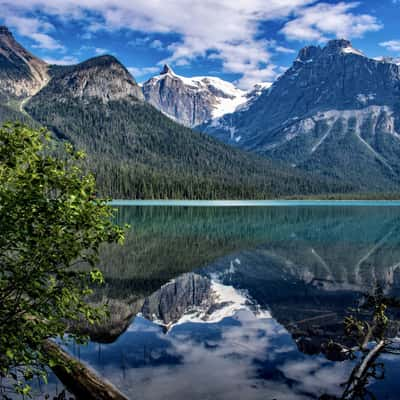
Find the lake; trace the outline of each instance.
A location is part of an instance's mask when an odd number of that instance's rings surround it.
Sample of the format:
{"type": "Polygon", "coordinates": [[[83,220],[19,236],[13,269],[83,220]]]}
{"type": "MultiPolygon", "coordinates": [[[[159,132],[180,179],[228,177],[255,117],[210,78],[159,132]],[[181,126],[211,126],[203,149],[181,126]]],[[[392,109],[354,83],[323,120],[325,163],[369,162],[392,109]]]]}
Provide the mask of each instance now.
{"type": "MultiPolygon", "coordinates": [[[[241,208],[237,203],[224,207],[211,204],[117,205],[117,223],[130,225],[124,246],[108,246],[103,249],[101,265],[107,282],[91,300],[95,303],[108,302],[111,313],[110,321],[90,333],[94,341],[85,346],[71,345],[68,350],[112,382],[132,399],[264,399],[317,399],[323,395],[340,396],[357,360],[338,360],[337,356],[326,351],[326,342],[346,342],[343,320],[350,307],[356,306],[364,293],[380,285],[387,295],[400,296],[400,207],[395,203],[318,203],[318,207],[311,203],[272,204],[241,208]]],[[[368,388],[378,399],[397,399],[400,391],[400,355],[382,355],[379,360],[384,362],[385,379],[371,379],[368,388]]]]}

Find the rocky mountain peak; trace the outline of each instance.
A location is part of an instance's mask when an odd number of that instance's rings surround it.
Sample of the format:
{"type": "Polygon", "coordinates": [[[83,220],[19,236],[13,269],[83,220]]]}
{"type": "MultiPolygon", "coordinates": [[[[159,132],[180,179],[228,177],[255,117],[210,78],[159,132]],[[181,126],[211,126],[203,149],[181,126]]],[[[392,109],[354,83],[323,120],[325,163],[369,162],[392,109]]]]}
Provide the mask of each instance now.
{"type": "Polygon", "coordinates": [[[5,26],[0,26],[0,55],[7,57],[10,61],[13,57],[17,57],[26,61],[30,61],[32,59],[39,61],[43,64],[45,64],[45,62],[37,58],[30,53],[16,41],[10,30],[5,26]]]}
{"type": "Polygon", "coordinates": [[[12,34],[8,28],[9,27],[4,26],[0,26],[0,39],[2,35],[3,36],[12,36],[12,34]]]}
{"type": "Polygon", "coordinates": [[[65,66],[55,65],[50,66],[42,60],[36,57],[29,52],[16,41],[7,27],[1,25],[0,30],[0,97],[22,99],[33,96],[40,91],[48,91],[60,95],[53,100],[62,100],[62,97],[78,98],[87,101],[94,97],[104,102],[125,99],[143,99],[143,94],[141,89],[125,67],[114,56],[104,55],[93,58],[76,65],[65,66]]]}
{"type": "Polygon", "coordinates": [[[27,50],[24,49],[14,38],[10,30],[5,26],[0,26],[0,54],[6,56],[10,56],[11,53],[14,53],[20,57],[24,57],[29,54],[32,57],[27,50]]]}
{"type": "Polygon", "coordinates": [[[52,79],[49,84],[49,90],[53,93],[63,93],[65,97],[78,98],[84,101],[88,101],[92,98],[100,99],[104,103],[111,101],[131,98],[143,100],[143,95],[141,89],[126,68],[113,56],[107,55],[103,55],[85,61],[77,65],[62,67],[58,66],[52,69],[52,79]]]}
{"type": "Polygon", "coordinates": [[[321,48],[316,46],[309,46],[302,48],[299,52],[297,59],[298,60],[304,62],[311,60],[316,56],[318,56],[321,52],[321,48]]]}
{"type": "Polygon", "coordinates": [[[300,168],[318,171],[331,176],[346,178],[349,182],[366,187],[395,187],[400,177],[398,168],[400,149],[400,114],[398,110],[398,101],[400,94],[400,67],[395,63],[371,59],[355,48],[348,40],[341,39],[328,42],[325,47],[310,46],[301,50],[292,67],[279,77],[270,90],[264,92],[246,109],[231,115],[225,115],[218,125],[207,125],[204,130],[227,142],[272,158],[277,158],[300,168]],[[231,140],[240,137],[240,141],[231,140]]]}
{"type": "Polygon", "coordinates": [[[338,50],[349,47],[352,47],[352,45],[350,41],[345,39],[334,39],[327,42],[326,48],[333,50],[338,50]]]}
{"type": "Polygon", "coordinates": [[[87,60],[80,64],[83,66],[89,66],[87,67],[96,66],[102,66],[107,67],[111,65],[111,64],[115,64],[119,65],[123,68],[122,64],[121,64],[117,58],[111,55],[100,55],[87,60]]]}
{"type": "Polygon", "coordinates": [[[352,46],[351,42],[345,39],[335,39],[329,41],[326,46],[322,48],[318,46],[308,46],[301,49],[295,62],[302,64],[313,61],[319,57],[331,57],[340,56],[348,54],[354,54],[360,56],[365,56],[361,51],[356,49],[352,46]]]}
{"type": "Polygon", "coordinates": [[[143,93],[146,100],[151,104],[173,119],[186,126],[193,127],[202,124],[206,121],[213,120],[220,117],[225,114],[235,111],[238,107],[243,105],[261,93],[261,89],[248,93],[236,87],[231,83],[217,77],[207,76],[200,76],[186,77],[176,74],[168,64],[165,64],[159,75],[153,77],[143,84],[143,93]]]}
{"type": "Polygon", "coordinates": [[[174,71],[173,70],[170,66],[171,65],[165,64],[163,67],[163,68],[160,73],[161,75],[168,74],[175,75],[174,71]]]}
{"type": "Polygon", "coordinates": [[[349,40],[343,39],[335,39],[329,41],[323,50],[326,54],[332,55],[343,54],[355,54],[360,56],[364,56],[364,55],[361,51],[354,48],[349,40]]]}
{"type": "Polygon", "coordinates": [[[16,41],[9,29],[5,26],[0,26],[0,96],[8,98],[21,98],[28,97],[37,92],[40,88],[44,86],[48,80],[47,65],[44,61],[34,56],[16,41]]]}

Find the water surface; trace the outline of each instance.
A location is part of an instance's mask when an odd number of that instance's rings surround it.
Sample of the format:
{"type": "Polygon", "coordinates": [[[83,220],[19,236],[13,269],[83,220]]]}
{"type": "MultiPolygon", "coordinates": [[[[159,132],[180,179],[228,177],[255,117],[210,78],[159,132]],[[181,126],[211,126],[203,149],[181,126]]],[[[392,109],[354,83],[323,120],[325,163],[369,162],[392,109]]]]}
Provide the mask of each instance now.
{"type": "MultiPolygon", "coordinates": [[[[333,356],[323,352],[323,344],[330,340],[345,342],[342,322],[348,308],[356,305],[363,292],[370,290],[379,283],[389,295],[400,296],[400,206],[362,204],[338,205],[264,207],[124,206],[118,207],[117,222],[131,225],[124,247],[108,246],[103,249],[102,266],[107,283],[92,300],[98,302],[107,300],[111,309],[111,320],[91,333],[94,340],[87,346],[76,346],[68,349],[115,384],[132,399],[316,399],[325,394],[340,396],[342,385],[349,377],[354,361],[332,361],[333,356]]],[[[399,375],[400,358],[384,356],[386,379],[371,382],[370,389],[378,399],[397,399],[400,388],[399,375]]]]}
{"type": "Polygon", "coordinates": [[[293,206],[300,207],[319,206],[328,207],[337,206],[341,207],[354,206],[360,207],[365,206],[400,206],[400,200],[114,200],[109,203],[115,206],[179,206],[202,207],[252,207],[256,206],[261,207],[284,207],[293,206]]]}

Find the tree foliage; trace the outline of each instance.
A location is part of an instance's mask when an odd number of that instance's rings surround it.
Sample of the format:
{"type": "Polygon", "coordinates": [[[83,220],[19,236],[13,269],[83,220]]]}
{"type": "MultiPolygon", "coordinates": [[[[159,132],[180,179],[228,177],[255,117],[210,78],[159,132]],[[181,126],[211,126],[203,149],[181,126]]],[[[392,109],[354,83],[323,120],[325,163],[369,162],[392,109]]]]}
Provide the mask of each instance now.
{"type": "Polygon", "coordinates": [[[104,281],[102,275],[96,268],[99,246],[105,242],[123,241],[123,232],[111,222],[112,211],[105,201],[95,198],[95,179],[83,173],[80,165],[83,154],[72,150],[71,146],[67,147],[63,157],[54,158],[49,150],[52,145],[49,134],[42,130],[35,130],[19,124],[6,124],[0,130],[0,375],[16,386],[18,391],[26,394],[29,390],[26,381],[37,375],[45,376],[45,367],[53,365],[58,360],[53,360],[44,352],[43,343],[46,338],[64,337],[69,321],[85,319],[92,323],[102,316],[104,310],[92,308],[85,301],[85,296],[91,293],[91,285],[104,281]],[[75,267],[82,263],[91,267],[87,273],[75,267]]]}

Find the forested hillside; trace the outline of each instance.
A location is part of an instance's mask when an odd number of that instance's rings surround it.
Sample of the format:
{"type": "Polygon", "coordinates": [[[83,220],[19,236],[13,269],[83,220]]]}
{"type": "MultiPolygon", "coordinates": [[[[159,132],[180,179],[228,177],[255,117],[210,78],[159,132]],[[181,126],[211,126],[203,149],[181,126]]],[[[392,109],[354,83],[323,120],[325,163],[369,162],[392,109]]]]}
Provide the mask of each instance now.
{"type": "Polygon", "coordinates": [[[102,194],[118,198],[265,198],[296,194],[347,192],[351,187],[299,172],[284,165],[253,156],[232,148],[204,135],[196,133],[173,122],[151,106],[141,101],[125,100],[105,103],[64,98],[56,92],[50,93],[46,88],[26,105],[27,112],[37,121],[51,129],[59,139],[70,141],[77,148],[84,149],[88,154],[87,167],[95,173],[102,194]]]}
{"type": "Polygon", "coordinates": [[[290,68],[283,74],[247,108],[238,111],[202,127],[202,130],[234,146],[274,159],[289,163],[305,171],[319,172],[343,182],[351,182],[359,191],[382,192],[398,192],[400,185],[400,68],[393,60],[369,58],[346,40],[331,40],[324,47],[309,46],[302,49],[290,68]]]}
{"type": "Polygon", "coordinates": [[[195,132],[176,123],[144,101],[143,91],[125,67],[113,56],[96,57],[76,65],[64,66],[49,65],[28,52],[16,41],[9,30],[4,27],[0,30],[0,72],[0,81],[6,90],[0,91],[0,121],[17,120],[36,126],[44,126],[51,130],[59,143],[66,141],[87,153],[86,169],[95,173],[100,193],[115,198],[138,198],[237,199],[341,193],[351,191],[350,186],[297,170],[279,162],[274,162],[233,148],[203,134],[195,132]]]}

